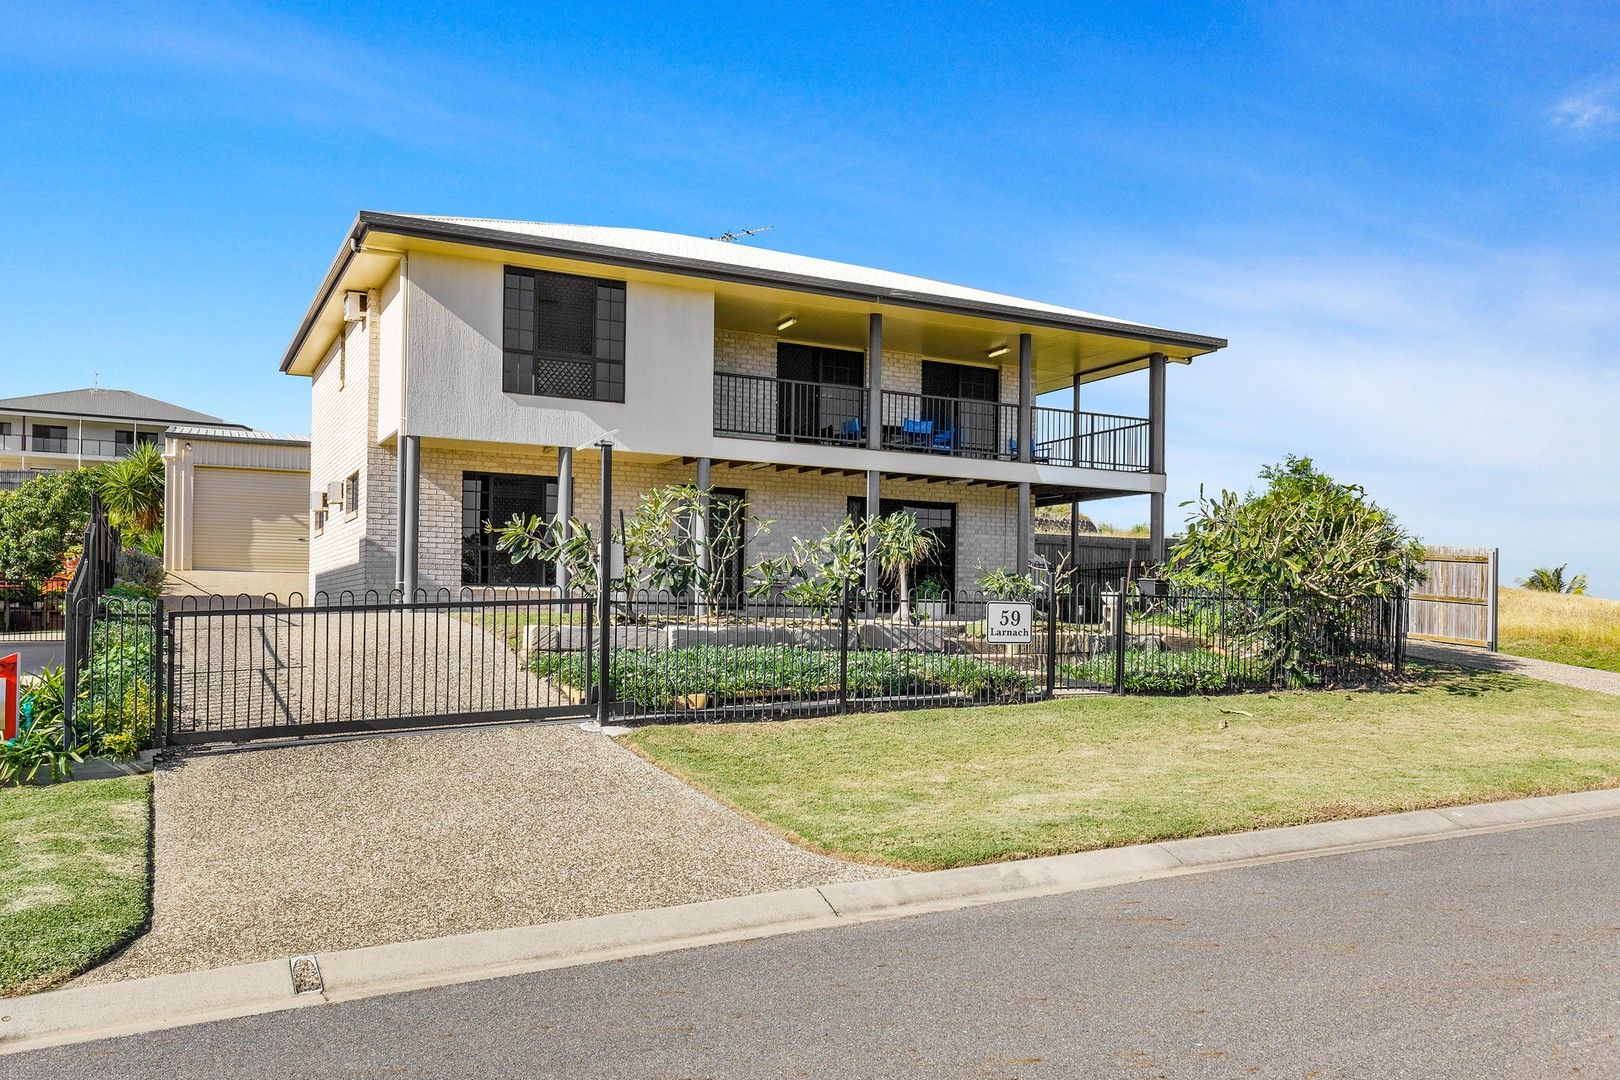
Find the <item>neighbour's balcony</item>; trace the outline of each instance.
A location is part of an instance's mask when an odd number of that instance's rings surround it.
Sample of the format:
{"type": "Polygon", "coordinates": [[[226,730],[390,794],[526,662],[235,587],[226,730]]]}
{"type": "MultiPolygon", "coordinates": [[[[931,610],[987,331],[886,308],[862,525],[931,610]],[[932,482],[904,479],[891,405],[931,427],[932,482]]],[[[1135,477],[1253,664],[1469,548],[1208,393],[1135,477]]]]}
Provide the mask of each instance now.
{"type": "Polygon", "coordinates": [[[0,451],[60,454],[104,458],[120,458],[130,456],[136,444],[116,440],[87,437],[81,439],[74,437],[56,438],[25,436],[18,434],[0,435],[0,451]]]}
{"type": "MultiPolygon", "coordinates": [[[[860,447],[867,446],[867,388],[806,382],[732,373],[716,373],[714,399],[715,435],[860,447]]],[[[1019,406],[1000,402],[942,397],[897,391],[882,391],[882,448],[891,450],[1010,461],[1019,460],[1018,432],[1019,406]]],[[[1034,406],[1031,418],[1031,457],[1034,462],[1103,470],[1149,472],[1149,423],[1148,419],[1034,406]]]]}

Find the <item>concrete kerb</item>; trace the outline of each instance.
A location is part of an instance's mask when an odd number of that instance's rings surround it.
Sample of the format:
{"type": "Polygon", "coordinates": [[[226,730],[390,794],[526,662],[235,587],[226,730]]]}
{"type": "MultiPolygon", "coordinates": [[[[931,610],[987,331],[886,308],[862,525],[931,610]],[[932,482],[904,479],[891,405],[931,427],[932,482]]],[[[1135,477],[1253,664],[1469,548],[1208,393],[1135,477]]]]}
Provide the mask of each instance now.
{"type": "Polygon", "coordinates": [[[41,993],[0,1002],[0,1054],[437,986],[928,912],[1294,859],[1620,815],[1620,789],[1388,815],[1169,842],[791,890],[534,926],[482,932],[315,955],[323,982],[320,992],[295,993],[289,959],[41,993]]]}

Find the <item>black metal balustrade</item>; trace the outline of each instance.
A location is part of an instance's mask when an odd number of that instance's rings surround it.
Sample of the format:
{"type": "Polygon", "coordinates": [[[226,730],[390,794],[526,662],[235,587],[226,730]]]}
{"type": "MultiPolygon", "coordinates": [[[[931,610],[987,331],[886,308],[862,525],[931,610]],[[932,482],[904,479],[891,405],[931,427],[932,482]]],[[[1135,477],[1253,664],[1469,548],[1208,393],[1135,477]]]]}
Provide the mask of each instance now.
{"type": "MultiPolygon", "coordinates": [[[[714,430],[716,435],[852,446],[867,446],[867,388],[731,373],[715,373],[714,430]]],[[[882,395],[882,447],[894,450],[1009,461],[1019,460],[1017,404],[885,390],[882,395]]],[[[1037,463],[1129,472],[1150,472],[1150,424],[1148,419],[1038,406],[1031,409],[1031,460],[1037,463]]]]}

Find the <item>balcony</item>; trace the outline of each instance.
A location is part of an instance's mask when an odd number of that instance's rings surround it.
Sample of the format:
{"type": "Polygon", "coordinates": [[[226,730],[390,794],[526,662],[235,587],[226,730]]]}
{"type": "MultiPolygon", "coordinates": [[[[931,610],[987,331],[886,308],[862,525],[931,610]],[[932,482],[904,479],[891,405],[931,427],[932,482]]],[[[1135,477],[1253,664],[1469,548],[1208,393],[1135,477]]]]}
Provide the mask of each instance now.
{"type": "MultiPolygon", "coordinates": [[[[715,373],[714,434],[722,436],[862,447],[867,445],[866,417],[869,391],[861,387],[802,382],[731,373],[715,373]]],[[[898,391],[882,392],[882,448],[894,451],[1009,461],[1019,460],[1017,404],[941,397],[898,391]]],[[[1036,406],[1031,415],[1031,458],[1034,462],[1112,471],[1149,472],[1149,421],[1145,419],[1036,406]]]]}
{"type": "Polygon", "coordinates": [[[101,458],[122,458],[130,455],[138,444],[113,439],[65,437],[58,438],[25,436],[18,434],[0,435],[0,452],[14,452],[43,453],[101,458]]]}

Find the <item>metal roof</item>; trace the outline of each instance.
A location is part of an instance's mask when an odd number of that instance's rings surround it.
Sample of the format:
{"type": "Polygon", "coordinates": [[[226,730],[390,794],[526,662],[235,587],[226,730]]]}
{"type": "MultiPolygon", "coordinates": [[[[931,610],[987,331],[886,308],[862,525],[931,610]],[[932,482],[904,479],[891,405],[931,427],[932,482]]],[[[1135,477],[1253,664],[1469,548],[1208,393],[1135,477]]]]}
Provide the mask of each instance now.
{"type": "Polygon", "coordinates": [[[289,370],[326,301],[368,232],[471,245],[791,290],[1129,338],[1206,352],[1226,347],[1226,339],[1168,329],[1034,300],[859,265],[794,254],[741,243],[643,229],[495,219],[361,211],[283,359],[282,370],[289,370]]]}
{"type": "Polygon", "coordinates": [[[0,399],[0,411],[17,412],[30,412],[171,424],[178,423],[207,423],[229,428],[241,428],[213,416],[129,391],[98,387],[0,399]]]}
{"type": "Polygon", "coordinates": [[[166,437],[185,438],[287,445],[310,445],[310,436],[281,434],[266,431],[225,426],[195,425],[178,425],[167,428],[166,437]]]}

